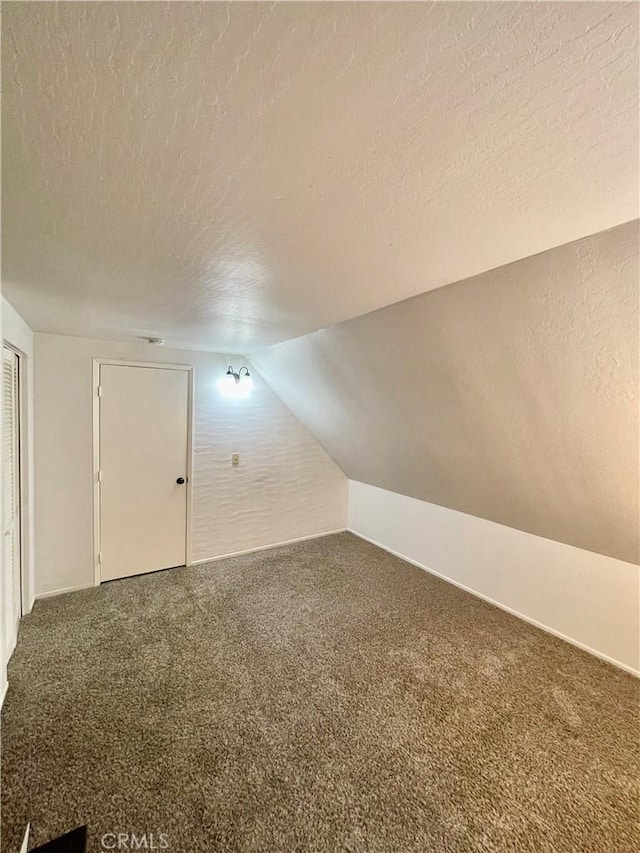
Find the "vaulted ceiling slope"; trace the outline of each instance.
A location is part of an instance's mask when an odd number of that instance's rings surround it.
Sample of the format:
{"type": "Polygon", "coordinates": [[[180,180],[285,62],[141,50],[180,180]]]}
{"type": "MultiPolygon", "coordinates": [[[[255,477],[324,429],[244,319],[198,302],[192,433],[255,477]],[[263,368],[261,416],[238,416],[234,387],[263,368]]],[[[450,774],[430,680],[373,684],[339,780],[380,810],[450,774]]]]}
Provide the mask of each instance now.
{"type": "Polygon", "coordinates": [[[136,335],[162,335],[173,345],[243,352],[297,336],[633,219],[637,215],[637,53],[638,5],[634,3],[441,2],[431,3],[72,3],[4,2],[2,28],[3,285],[10,300],[36,330],[127,340],[136,335]]]}
{"type": "Polygon", "coordinates": [[[630,562],[638,562],[638,323],[638,225],[636,221],[254,354],[253,363],[290,408],[307,425],[350,478],[630,562]]]}

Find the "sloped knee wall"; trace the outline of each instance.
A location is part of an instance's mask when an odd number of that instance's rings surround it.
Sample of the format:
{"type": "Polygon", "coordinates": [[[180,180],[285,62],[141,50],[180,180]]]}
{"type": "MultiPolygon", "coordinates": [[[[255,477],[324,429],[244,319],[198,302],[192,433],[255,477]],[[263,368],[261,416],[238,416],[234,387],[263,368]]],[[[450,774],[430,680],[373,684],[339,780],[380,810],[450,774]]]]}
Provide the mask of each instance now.
{"type": "Polygon", "coordinates": [[[271,386],[324,446],[349,478],[628,562],[638,563],[638,225],[635,221],[253,354],[252,361],[271,386]]]}

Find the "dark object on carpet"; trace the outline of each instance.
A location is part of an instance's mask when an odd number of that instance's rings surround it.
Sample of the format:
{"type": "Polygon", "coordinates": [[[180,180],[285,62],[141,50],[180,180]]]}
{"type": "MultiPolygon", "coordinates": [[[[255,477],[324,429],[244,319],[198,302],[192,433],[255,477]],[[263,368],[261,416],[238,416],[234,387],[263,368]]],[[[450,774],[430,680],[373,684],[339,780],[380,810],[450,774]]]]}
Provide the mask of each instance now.
{"type": "Polygon", "coordinates": [[[84,826],[75,829],[43,845],[33,849],[30,853],[85,853],[86,849],[87,835],[87,828],[84,826]]]}
{"type": "Polygon", "coordinates": [[[378,853],[441,851],[638,851],[639,684],[634,678],[355,537],[346,533],[223,561],[113,582],[98,588],[39,601],[22,624],[3,714],[2,785],[3,813],[2,851],[15,851],[22,827],[31,818],[40,842],[74,824],[89,823],[89,851],[100,851],[106,833],[152,834],[157,848],[181,853],[331,851],[378,853]]]}

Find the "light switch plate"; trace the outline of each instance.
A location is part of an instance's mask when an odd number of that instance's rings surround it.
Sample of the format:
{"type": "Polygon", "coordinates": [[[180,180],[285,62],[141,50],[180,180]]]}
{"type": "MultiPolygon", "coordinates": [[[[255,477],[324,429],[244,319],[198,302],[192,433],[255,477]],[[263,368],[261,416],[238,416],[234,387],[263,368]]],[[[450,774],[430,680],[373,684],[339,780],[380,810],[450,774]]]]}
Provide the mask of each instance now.
{"type": "Polygon", "coordinates": [[[234,467],[238,467],[240,458],[239,453],[233,453],[231,458],[232,466],[234,467]]]}

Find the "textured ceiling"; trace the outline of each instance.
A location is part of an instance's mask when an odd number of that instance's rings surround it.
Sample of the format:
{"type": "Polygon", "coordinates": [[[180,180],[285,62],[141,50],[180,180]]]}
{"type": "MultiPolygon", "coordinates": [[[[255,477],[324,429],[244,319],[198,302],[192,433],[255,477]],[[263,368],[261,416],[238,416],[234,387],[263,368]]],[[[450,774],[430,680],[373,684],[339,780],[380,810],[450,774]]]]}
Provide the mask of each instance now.
{"type": "Polygon", "coordinates": [[[282,399],[322,443],[348,477],[630,562],[638,563],[639,432],[638,357],[638,222],[634,222],[547,252],[253,354],[252,361],[282,399]]]}
{"type": "Polygon", "coordinates": [[[179,345],[245,352],[296,336],[637,217],[637,4],[599,3],[10,3],[3,3],[3,286],[8,297],[37,330],[113,338],[156,333],[179,345]]]}

